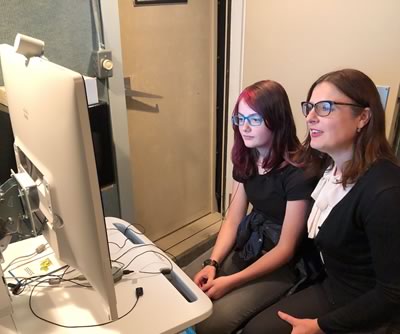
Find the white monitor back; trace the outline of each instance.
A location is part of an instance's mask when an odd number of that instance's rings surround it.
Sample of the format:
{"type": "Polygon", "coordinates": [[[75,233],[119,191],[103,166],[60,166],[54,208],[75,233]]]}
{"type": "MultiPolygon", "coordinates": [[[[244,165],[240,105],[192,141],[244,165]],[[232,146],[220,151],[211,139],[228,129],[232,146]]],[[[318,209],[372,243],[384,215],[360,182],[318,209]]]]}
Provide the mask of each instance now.
{"type": "Polygon", "coordinates": [[[82,272],[104,300],[111,319],[117,319],[116,300],[105,223],[102,208],[89,121],[84,81],[80,74],[55,64],[43,58],[33,57],[28,60],[22,55],[15,52],[13,47],[1,44],[1,61],[15,143],[17,160],[19,170],[25,169],[34,179],[39,186],[41,198],[41,211],[47,219],[43,233],[60,260],[82,272]]]}

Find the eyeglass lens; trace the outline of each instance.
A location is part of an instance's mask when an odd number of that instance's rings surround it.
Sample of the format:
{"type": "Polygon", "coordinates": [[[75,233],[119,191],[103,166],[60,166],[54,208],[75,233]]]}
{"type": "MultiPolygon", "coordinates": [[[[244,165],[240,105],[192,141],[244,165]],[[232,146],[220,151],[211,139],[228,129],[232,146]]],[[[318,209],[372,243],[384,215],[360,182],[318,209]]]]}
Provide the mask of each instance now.
{"type": "Polygon", "coordinates": [[[310,102],[302,102],[301,104],[302,108],[302,112],[306,118],[313,108],[314,108],[316,114],[322,117],[328,116],[332,111],[333,110],[333,106],[338,105],[350,106],[358,108],[365,108],[367,107],[359,104],[344,102],[339,102],[327,100],[325,101],[321,101],[314,104],[310,102]]]}
{"type": "Polygon", "coordinates": [[[239,115],[234,115],[232,118],[233,123],[236,125],[242,126],[244,125],[246,120],[248,121],[249,125],[254,126],[258,126],[262,124],[263,120],[263,118],[258,115],[255,115],[245,116],[241,114],[237,114],[239,115]]]}
{"type": "Polygon", "coordinates": [[[314,107],[315,112],[320,116],[327,116],[332,111],[332,107],[333,103],[330,101],[321,101],[314,104],[310,102],[303,102],[302,105],[302,111],[304,115],[305,116],[309,116],[308,115],[314,107]]]}

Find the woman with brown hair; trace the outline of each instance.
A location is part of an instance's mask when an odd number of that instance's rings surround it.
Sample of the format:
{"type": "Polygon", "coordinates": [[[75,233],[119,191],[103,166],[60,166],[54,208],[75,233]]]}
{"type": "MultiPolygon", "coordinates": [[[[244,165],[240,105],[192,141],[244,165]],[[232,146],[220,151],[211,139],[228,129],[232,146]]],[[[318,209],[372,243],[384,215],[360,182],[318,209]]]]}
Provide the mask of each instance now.
{"type": "Polygon", "coordinates": [[[371,79],[362,72],[350,68],[322,75],[311,87],[306,101],[302,103],[302,112],[306,118],[309,131],[305,144],[306,152],[304,158],[315,170],[323,166],[327,168],[312,195],[315,202],[308,220],[308,236],[314,239],[325,265],[326,278],[321,282],[282,300],[258,315],[245,326],[244,334],[255,333],[282,333],[305,334],[328,333],[396,333],[395,324],[400,312],[400,168],[385,136],[385,123],[384,112],[377,89],[371,79]]]}

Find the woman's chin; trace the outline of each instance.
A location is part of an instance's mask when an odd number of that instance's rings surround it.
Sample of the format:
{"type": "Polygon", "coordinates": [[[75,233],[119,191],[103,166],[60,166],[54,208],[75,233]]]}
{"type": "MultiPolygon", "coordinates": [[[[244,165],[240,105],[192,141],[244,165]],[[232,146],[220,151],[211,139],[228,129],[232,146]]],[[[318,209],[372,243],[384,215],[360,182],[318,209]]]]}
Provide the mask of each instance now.
{"type": "Polygon", "coordinates": [[[248,148],[255,148],[256,146],[255,144],[250,141],[244,141],[244,145],[248,148]]]}
{"type": "Polygon", "coordinates": [[[310,143],[311,148],[312,148],[321,152],[325,153],[323,145],[317,145],[319,144],[312,141],[310,143]]]}

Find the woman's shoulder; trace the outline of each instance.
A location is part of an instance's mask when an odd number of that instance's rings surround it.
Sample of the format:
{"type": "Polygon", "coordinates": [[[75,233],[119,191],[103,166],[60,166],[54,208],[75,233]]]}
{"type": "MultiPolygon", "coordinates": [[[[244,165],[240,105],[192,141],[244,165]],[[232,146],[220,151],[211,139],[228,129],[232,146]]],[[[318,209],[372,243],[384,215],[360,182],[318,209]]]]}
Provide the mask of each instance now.
{"type": "Polygon", "coordinates": [[[285,180],[286,178],[292,179],[296,179],[300,181],[306,181],[311,180],[315,181],[319,178],[315,175],[307,172],[307,171],[304,167],[291,164],[288,163],[288,164],[283,167],[282,168],[277,170],[285,180]]]}
{"type": "Polygon", "coordinates": [[[379,192],[391,188],[395,188],[400,187],[400,166],[389,160],[385,159],[380,159],[373,163],[364,175],[360,180],[366,186],[371,190],[374,189],[379,192]]]}
{"type": "Polygon", "coordinates": [[[288,164],[281,169],[280,177],[282,183],[287,191],[295,190],[303,193],[309,195],[315,187],[318,181],[318,176],[308,174],[303,167],[290,164],[288,164]]]}
{"type": "Polygon", "coordinates": [[[397,164],[393,162],[386,159],[379,159],[372,164],[365,175],[365,177],[371,178],[372,179],[378,177],[378,176],[383,178],[384,179],[390,179],[394,181],[396,180],[400,183],[400,166],[397,164]]]}
{"type": "MultiPolygon", "coordinates": [[[[381,215],[395,219],[400,212],[400,208],[398,204],[398,200],[400,192],[400,166],[388,160],[381,159],[372,164],[368,170],[357,182],[351,191],[352,195],[351,198],[355,199],[354,204],[358,212],[366,219],[373,213],[381,215]]],[[[382,221],[378,219],[376,222],[378,224],[382,221]]],[[[374,221],[373,219],[369,221],[374,221]]]]}
{"type": "Polygon", "coordinates": [[[285,174],[294,174],[292,173],[304,174],[304,170],[302,167],[289,163],[285,163],[284,165],[277,168],[275,170],[280,173],[285,174]]]}

